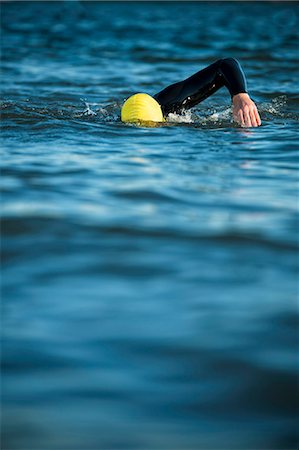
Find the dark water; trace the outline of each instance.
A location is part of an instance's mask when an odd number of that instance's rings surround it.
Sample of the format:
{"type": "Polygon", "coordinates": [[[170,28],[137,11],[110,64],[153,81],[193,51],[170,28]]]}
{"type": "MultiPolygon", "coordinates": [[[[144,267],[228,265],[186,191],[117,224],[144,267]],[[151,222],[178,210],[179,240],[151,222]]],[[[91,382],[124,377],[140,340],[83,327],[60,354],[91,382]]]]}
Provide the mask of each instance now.
{"type": "Polygon", "coordinates": [[[298,59],[299,8],[297,2],[167,3],[10,2],[1,4],[2,90],[2,302],[2,425],[3,449],[34,450],[118,450],[297,449],[298,265],[298,132],[299,114],[298,59]],[[249,91],[257,103],[264,124],[258,129],[241,129],[231,123],[229,96],[225,88],[184,117],[174,117],[163,127],[143,128],[121,124],[118,106],[131,94],[142,90],[151,94],[222,57],[238,57],[248,78],[249,91]]]}

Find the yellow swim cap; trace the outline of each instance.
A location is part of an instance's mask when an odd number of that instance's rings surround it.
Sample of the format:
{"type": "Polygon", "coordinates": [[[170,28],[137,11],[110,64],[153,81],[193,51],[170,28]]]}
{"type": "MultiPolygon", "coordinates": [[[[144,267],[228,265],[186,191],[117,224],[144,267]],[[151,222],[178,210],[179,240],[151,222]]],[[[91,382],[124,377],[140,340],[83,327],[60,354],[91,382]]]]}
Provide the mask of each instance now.
{"type": "Polygon", "coordinates": [[[121,120],[124,122],[153,121],[151,122],[163,122],[164,120],[163,114],[161,108],[159,104],[154,98],[147,94],[143,93],[137,93],[126,100],[121,110],[121,120]]]}

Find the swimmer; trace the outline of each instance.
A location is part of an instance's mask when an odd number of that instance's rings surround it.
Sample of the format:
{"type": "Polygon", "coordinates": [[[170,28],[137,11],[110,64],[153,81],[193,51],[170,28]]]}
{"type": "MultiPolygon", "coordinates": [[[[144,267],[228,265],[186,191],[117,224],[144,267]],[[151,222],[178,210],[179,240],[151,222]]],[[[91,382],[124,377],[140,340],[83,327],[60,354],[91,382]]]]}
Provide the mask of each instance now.
{"type": "Polygon", "coordinates": [[[138,122],[142,121],[163,122],[169,113],[180,113],[193,107],[207,98],[224,86],[227,88],[231,96],[233,109],[233,119],[240,125],[244,127],[256,127],[261,125],[261,120],[256,106],[248,94],[246,80],[244,73],[238,61],[232,57],[218,60],[212,64],[188,78],[182,81],[172,84],[156,94],[152,98],[149,94],[139,93],[128,98],[124,104],[121,111],[121,120],[124,122],[138,122]]]}

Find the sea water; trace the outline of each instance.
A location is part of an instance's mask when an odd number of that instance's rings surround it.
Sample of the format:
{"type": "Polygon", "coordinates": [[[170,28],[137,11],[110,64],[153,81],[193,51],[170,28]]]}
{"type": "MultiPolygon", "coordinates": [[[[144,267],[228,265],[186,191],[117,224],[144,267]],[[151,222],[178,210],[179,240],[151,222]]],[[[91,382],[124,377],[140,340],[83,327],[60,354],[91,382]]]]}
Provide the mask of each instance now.
{"type": "Polygon", "coordinates": [[[298,260],[298,131],[299,116],[298,69],[299,10],[297,2],[58,2],[7,2],[1,4],[2,128],[1,134],[2,288],[2,449],[7,450],[177,450],[264,450],[297,448],[298,260]],[[238,58],[247,76],[249,91],[260,112],[263,126],[251,130],[232,124],[229,93],[224,88],[187,114],[170,116],[165,125],[150,129],[120,122],[120,108],[125,98],[138,91],[152,94],[225,56],[238,58]]]}

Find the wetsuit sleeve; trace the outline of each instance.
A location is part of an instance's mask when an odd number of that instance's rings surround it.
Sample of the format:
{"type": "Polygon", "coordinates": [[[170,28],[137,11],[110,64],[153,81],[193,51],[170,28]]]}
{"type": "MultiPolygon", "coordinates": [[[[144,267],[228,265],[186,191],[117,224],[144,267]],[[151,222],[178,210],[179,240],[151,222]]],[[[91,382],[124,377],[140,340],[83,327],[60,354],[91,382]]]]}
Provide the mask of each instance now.
{"type": "Polygon", "coordinates": [[[222,87],[226,86],[230,93],[231,97],[239,93],[247,93],[247,87],[244,73],[238,61],[233,58],[226,58],[217,61],[186,79],[177,83],[170,85],[155,95],[154,97],[162,107],[162,111],[166,115],[172,112],[179,112],[185,109],[189,109],[206,99],[222,87]]]}

